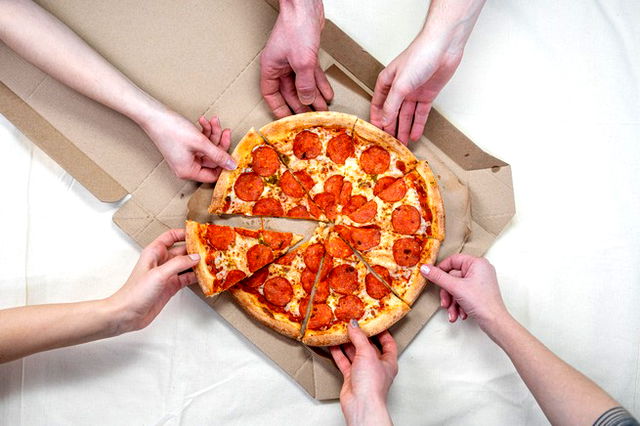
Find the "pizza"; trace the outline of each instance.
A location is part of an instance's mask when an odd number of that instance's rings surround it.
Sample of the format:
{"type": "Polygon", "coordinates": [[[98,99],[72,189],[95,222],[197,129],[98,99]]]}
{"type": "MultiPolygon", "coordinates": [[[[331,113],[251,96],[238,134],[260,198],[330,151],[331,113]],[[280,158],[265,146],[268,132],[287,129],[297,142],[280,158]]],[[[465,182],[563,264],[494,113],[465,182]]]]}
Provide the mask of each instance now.
{"type": "MultiPolygon", "coordinates": [[[[252,128],[239,143],[232,154],[239,167],[234,171],[223,171],[215,188],[209,210],[211,214],[282,217],[316,221],[317,229],[309,240],[285,253],[281,251],[257,270],[238,269],[247,275],[225,287],[223,276],[216,278],[246,312],[263,324],[287,336],[311,346],[324,346],[348,342],[347,323],[354,318],[367,335],[375,335],[388,328],[409,312],[427,282],[418,271],[421,264],[434,262],[445,235],[445,214],[437,180],[426,161],[420,161],[399,141],[372,125],[352,115],[333,112],[311,112],[287,117],[266,125],[257,131],[252,128]]],[[[291,247],[296,238],[293,234],[286,248],[291,247]]]]}
{"type": "Polygon", "coordinates": [[[187,221],[185,226],[187,250],[189,254],[196,253],[200,255],[200,262],[194,267],[200,288],[206,296],[213,296],[229,288],[286,253],[288,249],[299,242],[304,236],[286,232],[271,231],[262,229],[258,230],[212,224],[202,224],[192,221],[187,221]]]}

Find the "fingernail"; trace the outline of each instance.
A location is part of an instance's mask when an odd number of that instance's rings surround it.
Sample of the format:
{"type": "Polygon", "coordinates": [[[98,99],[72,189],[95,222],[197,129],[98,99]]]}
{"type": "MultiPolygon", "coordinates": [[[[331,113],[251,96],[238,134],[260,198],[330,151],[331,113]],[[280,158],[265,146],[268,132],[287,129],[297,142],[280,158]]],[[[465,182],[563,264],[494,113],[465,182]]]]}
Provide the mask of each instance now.
{"type": "Polygon", "coordinates": [[[430,272],[430,268],[426,265],[422,265],[420,268],[421,273],[424,275],[428,275],[430,272]]]}
{"type": "Polygon", "coordinates": [[[299,98],[302,104],[303,103],[305,105],[309,105],[313,103],[315,99],[315,96],[313,95],[303,95],[301,94],[299,98]]]}
{"type": "Polygon", "coordinates": [[[359,328],[359,325],[357,320],[353,319],[350,320],[350,325],[354,328],[359,328]]]}
{"type": "Polygon", "coordinates": [[[448,318],[449,316],[449,321],[452,322],[453,320],[453,313],[451,312],[449,312],[448,318]]]}
{"type": "Polygon", "coordinates": [[[237,164],[236,163],[233,159],[230,159],[225,163],[224,168],[228,170],[234,170],[237,168],[237,164]]]}
{"type": "Polygon", "coordinates": [[[445,307],[445,301],[443,300],[441,300],[441,307],[445,307]]]}
{"type": "Polygon", "coordinates": [[[195,261],[196,260],[200,260],[200,255],[196,253],[194,253],[189,255],[189,258],[195,261]]]}

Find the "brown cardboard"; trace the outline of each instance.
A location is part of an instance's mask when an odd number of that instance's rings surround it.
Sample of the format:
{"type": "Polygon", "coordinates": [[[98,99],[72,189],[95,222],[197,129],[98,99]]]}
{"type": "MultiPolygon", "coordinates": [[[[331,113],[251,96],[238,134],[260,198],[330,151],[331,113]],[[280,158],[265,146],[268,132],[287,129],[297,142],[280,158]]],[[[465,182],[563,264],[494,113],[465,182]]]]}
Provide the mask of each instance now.
{"type": "MultiPolygon", "coordinates": [[[[79,0],[63,2],[44,0],[41,4],[68,25],[138,85],[193,122],[202,114],[219,115],[224,125],[234,129],[234,145],[250,126],[258,127],[272,119],[259,94],[259,54],[276,17],[274,9],[263,1],[219,1],[213,8],[210,0],[189,3],[189,7],[166,0],[141,4],[119,0],[100,5],[79,0]]],[[[64,87],[18,57],[4,45],[0,45],[0,112],[102,201],[113,201],[132,194],[114,216],[114,221],[140,245],[145,245],[169,227],[182,226],[190,202],[190,216],[206,221],[207,215],[198,207],[207,204],[210,188],[177,179],[144,133],[130,120],[64,87]]],[[[447,238],[441,254],[462,251],[477,254],[484,253],[514,214],[514,202],[509,165],[484,153],[434,110],[425,129],[425,138],[411,147],[418,157],[428,159],[442,185],[447,211],[447,238]]],[[[223,295],[205,301],[256,345],[316,399],[332,399],[338,396],[340,375],[324,351],[309,348],[278,335],[252,321],[223,295]]],[[[368,117],[367,101],[382,66],[329,20],[323,33],[320,62],[328,72],[337,95],[331,109],[368,117]]],[[[403,350],[438,308],[435,289],[432,285],[420,298],[409,315],[394,327],[393,332],[403,350]]],[[[268,219],[267,226],[276,228],[284,224],[268,219]]],[[[225,220],[251,221],[245,217],[225,220]]]]}

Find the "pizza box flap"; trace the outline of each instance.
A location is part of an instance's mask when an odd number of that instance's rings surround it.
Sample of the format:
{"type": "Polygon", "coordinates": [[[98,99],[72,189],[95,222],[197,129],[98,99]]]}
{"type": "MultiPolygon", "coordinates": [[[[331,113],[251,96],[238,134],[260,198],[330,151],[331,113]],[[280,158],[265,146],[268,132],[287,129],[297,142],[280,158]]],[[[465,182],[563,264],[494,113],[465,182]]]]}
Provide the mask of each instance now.
{"type": "MultiPolygon", "coordinates": [[[[102,5],[78,0],[63,2],[40,0],[40,4],[64,22],[139,86],[193,122],[201,115],[219,115],[223,124],[234,129],[234,145],[250,127],[256,127],[273,120],[259,93],[259,55],[277,16],[273,2],[222,2],[212,6],[210,0],[193,1],[188,8],[173,2],[135,3],[117,0],[102,5]],[[234,45],[233,51],[212,47],[234,45]]],[[[0,42],[0,112],[100,200],[111,203],[131,194],[114,216],[115,223],[142,247],[167,228],[183,226],[188,204],[191,216],[206,221],[208,214],[197,210],[209,201],[211,187],[177,179],[143,131],[129,119],[70,90],[24,61],[0,42]]],[[[425,138],[410,146],[418,158],[427,159],[440,180],[447,210],[447,239],[440,254],[464,251],[475,254],[484,254],[515,212],[509,165],[485,153],[434,110],[425,128],[425,138]]],[[[321,400],[337,398],[341,380],[336,368],[323,351],[313,350],[276,334],[252,321],[225,295],[205,301],[265,353],[312,396],[321,400]]],[[[321,63],[328,73],[336,93],[331,109],[368,117],[368,100],[382,65],[331,22],[327,20],[322,37],[321,63]]],[[[393,328],[400,347],[405,348],[438,308],[435,288],[431,285],[417,302],[412,312],[393,328]]]]}

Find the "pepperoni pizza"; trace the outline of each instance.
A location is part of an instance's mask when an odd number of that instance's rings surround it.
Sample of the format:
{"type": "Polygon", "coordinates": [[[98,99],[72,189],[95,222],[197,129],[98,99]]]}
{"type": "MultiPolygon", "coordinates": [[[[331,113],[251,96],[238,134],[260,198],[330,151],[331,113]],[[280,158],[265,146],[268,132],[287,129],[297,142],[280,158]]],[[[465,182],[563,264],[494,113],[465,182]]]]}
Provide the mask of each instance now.
{"type": "Polygon", "coordinates": [[[419,264],[435,262],[444,233],[444,210],[436,179],[427,163],[416,159],[404,145],[384,132],[354,116],[332,112],[312,112],[284,118],[266,125],[258,132],[252,129],[240,142],[232,155],[240,167],[233,171],[223,171],[214,191],[210,209],[212,214],[234,214],[311,219],[320,223],[312,238],[275,261],[271,261],[228,289],[239,305],[261,322],[288,336],[314,346],[334,345],[349,341],[345,325],[354,318],[369,336],[387,329],[406,314],[421,292],[426,282],[419,272],[419,264]]]}

